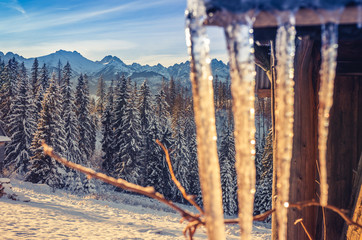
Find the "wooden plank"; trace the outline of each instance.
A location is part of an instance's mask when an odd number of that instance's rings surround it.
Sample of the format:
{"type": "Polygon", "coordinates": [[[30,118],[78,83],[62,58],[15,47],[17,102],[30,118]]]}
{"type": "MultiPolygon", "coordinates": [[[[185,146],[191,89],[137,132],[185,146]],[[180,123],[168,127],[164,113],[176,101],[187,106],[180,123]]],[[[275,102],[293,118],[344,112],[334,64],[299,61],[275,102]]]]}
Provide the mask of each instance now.
{"type": "MultiPolygon", "coordinates": [[[[327,149],[327,162],[329,193],[329,204],[333,205],[339,208],[347,209],[351,200],[353,177],[353,169],[357,168],[358,157],[356,156],[358,147],[357,148],[358,137],[357,135],[359,126],[357,121],[358,91],[355,86],[356,82],[354,77],[337,76],[335,81],[334,100],[334,104],[331,110],[330,119],[330,125],[327,149]]],[[[332,240],[339,240],[343,231],[344,221],[332,212],[326,210],[326,238],[332,240]]],[[[323,238],[322,231],[319,231],[318,239],[323,238]]],[[[323,230],[323,227],[318,228],[323,230]]]]}
{"type": "MultiPolygon", "coordinates": [[[[293,152],[291,168],[290,185],[290,202],[307,201],[317,198],[315,194],[316,190],[315,181],[316,177],[317,141],[317,118],[316,105],[317,93],[315,87],[315,71],[316,71],[313,60],[319,52],[314,52],[313,49],[314,42],[307,37],[304,37],[297,42],[297,46],[295,62],[295,88],[294,125],[293,152]]],[[[311,236],[315,236],[316,216],[316,208],[306,208],[300,211],[296,209],[290,209],[288,216],[288,239],[298,240],[307,239],[307,236],[300,224],[294,225],[294,222],[298,219],[303,218],[303,223],[311,236]]]]}

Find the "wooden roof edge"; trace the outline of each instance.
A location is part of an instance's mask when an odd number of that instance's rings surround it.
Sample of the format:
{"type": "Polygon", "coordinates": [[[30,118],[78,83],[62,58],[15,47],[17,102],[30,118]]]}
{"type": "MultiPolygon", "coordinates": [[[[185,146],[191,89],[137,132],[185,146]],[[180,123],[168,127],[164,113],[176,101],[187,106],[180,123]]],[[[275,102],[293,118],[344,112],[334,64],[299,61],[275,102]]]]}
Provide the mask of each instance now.
{"type": "MultiPolygon", "coordinates": [[[[335,14],[328,13],[329,10],[319,10],[304,8],[298,10],[295,14],[296,22],[296,26],[317,26],[329,21],[335,21],[331,18],[338,14],[337,10],[334,10],[335,14]]],[[[229,12],[225,10],[220,10],[208,14],[204,24],[210,26],[220,26],[222,27],[226,26],[232,22],[239,20],[242,14],[237,14],[229,12]]],[[[253,28],[260,28],[277,27],[279,24],[276,16],[282,12],[278,11],[270,12],[268,11],[262,11],[257,13],[253,28]]],[[[358,15],[358,11],[359,11],[357,6],[347,6],[342,9],[340,14],[340,18],[338,22],[340,25],[344,25],[357,24],[359,16],[358,15]]],[[[254,14],[251,11],[250,14],[254,14]]]]}

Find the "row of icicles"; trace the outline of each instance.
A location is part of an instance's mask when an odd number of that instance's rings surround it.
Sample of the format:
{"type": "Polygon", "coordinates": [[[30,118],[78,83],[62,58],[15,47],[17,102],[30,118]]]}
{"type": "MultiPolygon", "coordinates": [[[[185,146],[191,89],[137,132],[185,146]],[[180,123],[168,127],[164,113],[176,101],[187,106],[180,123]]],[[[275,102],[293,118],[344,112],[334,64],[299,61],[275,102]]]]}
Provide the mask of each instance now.
{"type": "MultiPolygon", "coordinates": [[[[231,88],[233,99],[235,154],[238,183],[239,222],[241,229],[241,239],[250,239],[252,229],[253,205],[255,190],[255,143],[254,104],[255,71],[253,25],[255,17],[245,14],[239,22],[231,24],[224,28],[225,35],[229,57],[230,73],[232,81],[231,88]]],[[[213,100],[212,75],[210,67],[209,42],[203,22],[205,15],[205,10],[202,0],[189,0],[186,15],[186,37],[189,53],[191,57],[191,80],[193,84],[193,91],[195,114],[198,138],[198,149],[200,178],[204,201],[205,212],[213,216],[222,216],[222,207],[219,211],[215,209],[221,201],[217,196],[221,196],[221,190],[217,190],[217,185],[220,180],[216,148],[216,135],[213,100]],[[206,178],[213,174],[211,180],[206,178]]],[[[276,69],[277,71],[275,101],[275,131],[277,139],[276,152],[276,188],[277,198],[276,202],[278,235],[281,240],[286,239],[287,227],[287,209],[289,205],[289,183],[293,141],[294,103],[294,73],[295,39],[296,33],[294,12],[282,12],[277,18],[279,25],[275,42],[276,69]]],[[[328,202],[328,188],[327,179],[326,156],[329,121],[329,114],[333,101],[333,93],[338,43],[338,18],[339,14],[330,14],[329,19],[324,19],[326,23],[322,27],[322,39],[319,99],[318,126],[318,143],[320,178],[320,204],[325,207],[328,202]]],[[[217,219],[210,220],[206,217],[208,234],[210,239],[224,239],[224,223],[217,219]]]]}

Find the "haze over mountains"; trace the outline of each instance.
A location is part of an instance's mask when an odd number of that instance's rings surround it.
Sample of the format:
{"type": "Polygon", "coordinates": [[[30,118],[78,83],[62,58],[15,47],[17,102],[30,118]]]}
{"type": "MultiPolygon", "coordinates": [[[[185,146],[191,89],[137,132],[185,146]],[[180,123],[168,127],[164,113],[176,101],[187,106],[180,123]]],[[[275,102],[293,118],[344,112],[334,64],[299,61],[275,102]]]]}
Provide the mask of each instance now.
{"type": "MultiPolygon", "coordinates": [[[[91,92],[94,92],[98,78],[102,75],[105,80],[109,83],[114,78],[116,74],[123,74],[127,77],[131,77],[132,80],[140,84],[146,79],[148,79],[150,85],[153,90],[157,90],[161,85],[163,79],[170,80],[172,76],[175,80],[179,81],[185,86],[190,85],[189,75],[190,69],[189,61],[166,67],[160,64],[155,65],[155,66],[143,65],[136,63],[129,65],[125,64],[122,60],[115,56],[105,56],[101,61],[92,61],[84,57],[77,51],[70,51],[60,50],[45,56],[36,57],[38,58],[40,68],[45,63],[48,67],[50,73],[57,70],[59,59],[63,67],[69,61],[73,71],[73,82],[81,73],[89,75],[89,80],[91,92]]],[[[220,61],[213,59],[211,65],[213,72],[213,76],[217,75],[221,81],[225,81],[229,76],[229,66],[220,61]]],[[[15,53],[9,52],[6,54],[0,51],[0,58],[6,62],[11,58],[15,57],[18,62],[23,62],[28,70],[30,70],[33,64],[34,58],[25,58],[15,53]]]]}

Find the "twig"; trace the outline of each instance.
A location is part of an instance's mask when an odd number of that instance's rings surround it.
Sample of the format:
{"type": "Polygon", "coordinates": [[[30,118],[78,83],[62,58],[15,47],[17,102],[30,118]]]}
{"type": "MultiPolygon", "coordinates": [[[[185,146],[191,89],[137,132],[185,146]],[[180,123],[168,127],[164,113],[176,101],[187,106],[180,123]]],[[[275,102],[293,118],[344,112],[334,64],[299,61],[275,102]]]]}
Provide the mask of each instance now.
{"type": "Polygon", "coordinates": [[[153,198],[167,205],[180,213],[183,218],[190,222],[196,221],[203,225],[206,223],[198,216],[181,208],[176,205],[171,201],[167,200],[163,195],[155,191],[154,187],[144,187],[125,181],[127,180],[113,178],[101,173],[96,172],[89,168],[84,167],[81,165],[73,163],[60,156],[54,152],[53,148],[49,146],[42,140],[42,145],[44,153],[68,167],[72,168],[81,172],[86,173],[87,177],[99,179],[105,182],[121,188],[125,190],[131,191],[137,193],[153,198]]]}
{"type": "MultiPolygon", "coordinates": [[[[323,208],[329,209],[333,211],[343,218],[347,225],[352,225],[362,228],[362,225],[358,224],[360,223],[355,222],[348,217],[344,212],[346,211],[342,209],[340,209],[332,205],[327,205],[323,208]]],[[[289,208],[296,208],[299,210],[300,210],[306,207],[315,206],[322,207],[320,203],[313,200],[311,201],[299,202],[292,204],[294,203],[290,203],[289,206],[289,208]]]]}
{"type": "Polygon", "coordinates": [[[307,235],[309,239],[309,240],[313,240],[306,228],[304,224],[303,223],[303,219],[302,218],[298,219],[294,222],[294,225],[297,225],[299,222],[307,235]]]}
{"type": "MultiPolygon", "coordinates": [[[[265,212],[258,215],[253,216],[253,221],[263,221],[271,214],[276,210],[274,209],[270,209],[272,210],[269,210],[265,212]]],[[[239,223],[239,219],[225,219],[225,224],[237,224],[239,223]]]]}
{"type": "Polygon", "coordinates": [[[185,199],[191,204],[203,215],[204,215],[204,212],[202,208],[194,201],[194,197],[190,195],[187,194],[185,189],[177,179],[175,176],[172,166],[168,150],[166,148],[158,139],[156,139],[156,143],[162,148],[165,153],[166,157],[166,159],[173,182],[174,182],[179,190],[182,194],[185,199]]]}

